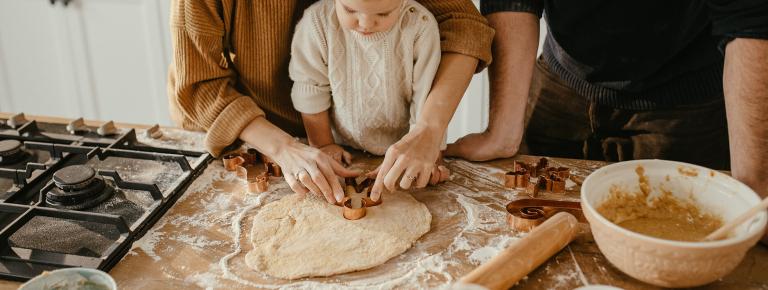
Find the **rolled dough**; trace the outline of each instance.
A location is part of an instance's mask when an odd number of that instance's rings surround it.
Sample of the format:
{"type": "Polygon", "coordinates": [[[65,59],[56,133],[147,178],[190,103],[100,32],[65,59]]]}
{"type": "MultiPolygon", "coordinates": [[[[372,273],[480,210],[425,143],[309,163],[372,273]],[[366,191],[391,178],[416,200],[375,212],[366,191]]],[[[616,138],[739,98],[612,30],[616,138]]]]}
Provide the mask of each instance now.
{"type": "Polygon", "coordinates": [[[251,237],[253,248],[246,256],[246,262],[249,267],[277,278],[290,279],[317,276],[325,276],[367,269],[379,265],[409,249],[415,241],[430,229],[431,215],[425,205],[417,201],[407,193],[395,192],[385,195],[382,205],[368,208],[365,218],[353,221],[343,219],[340,208],[312,196],[302,197],[294,193],[267,205],[254,216],[251,237]]]}

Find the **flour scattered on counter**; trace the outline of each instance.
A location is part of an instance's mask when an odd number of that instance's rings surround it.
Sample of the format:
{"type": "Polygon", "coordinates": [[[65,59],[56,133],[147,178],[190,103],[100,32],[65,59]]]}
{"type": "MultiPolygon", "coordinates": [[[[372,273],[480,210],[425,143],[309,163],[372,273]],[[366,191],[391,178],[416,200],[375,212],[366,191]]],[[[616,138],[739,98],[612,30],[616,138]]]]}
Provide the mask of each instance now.
{"type": "Polygon", "coordinates": [[[577,184],[574,182],[569,178],[567,180],[566,178],[565,185],[566,189],[570,189],[574,188],[577,184]]]}
{"type": "Polygon", "coordinates": [[[460,235],[455,238],[454,241],[451,246],[453,251],[455,252],[462,251],[467,251],[471,249],[471,247],[469,244],[467,239],[460,234],[460,235]]]}
{"type": "MultiPolygon", "coordinates": [[[[203,249],[207,247],[222,244],[222,241],[209,240],[203,237],[196,237],[185,234],[181,234],[170,236],[165,236],[165,232],[156,230],[162,228],[168,223],[182,228],[197,227],[204,228],[216,223],[217,221],[226,220],[226,216],[221,216],[221,212],[217,212],[212,210],[195,214],[189,216],[181,215],[168,215],[160,221],[140,239],[133,243],[130,255],[138,255],[135,251],[138,247],[147,255],[155,261],[160,261],[161,257],[155,252],[158,242],[163,239],[167,239],[181,242],[188,244],[197,249],[203,249]]],[[[223,166],[217,162],[213,162],[208,167],[190,186],[186,192],[179,198],[178,203],[192,196],[199,198],[199,194],[210,188],[212,183],[216,181],[223,181],[232,180],[237,177],[233,174],[224,170],[223,166]]],[[[210,207],[221,209],[221,204],[229,202],[226,194],[218,195],[213,198],[215,205],[210,207]]],[[[205,206],[211,206],[207,202],[205,206]]]]}
{"type": "MultiPolygon", "coordinates": [[[[137,241],[133,243],[131,251],[133,256],[136,253],[132,252],[137,248],[140,248],[146,255],[150,257],[155,261],[158,261],[162,259],[155,253],[155,247],[159,241],[163,238],[164,233],[152,230],[149,230],[143,237],[137,241]]],[[[163,224],[158,224],[153,228],[161,228],[163,224]]]]}
{"type": "Polygon", "coordinates": [[[478,265],[485,263],[498,253],[499,251],[498,249],[490,247],[482,247],[472,252],[472,253],[469,257],[470,260],[473,264],[478,265]]]}
{"type": "Polygon", "coordinates": [[[463,167],[468,168],[472,168],[479,172],[478,176],[482,175],[487,176],[501,173],[502,174],[506,172],[502,169],[501,169],[481,163],[471,162],[465,160],[459,159],[452,159],[450,163],[451,164],[463,165],[463,167]]]}
{"type": "Polygon", "coordinates": [[[232,203],[232,199],[233,199],[231,194],[217,194],[212,200],[205,204],[204,211],[207,212],[219,212],[228,208],[232,203]]]}
{"type": "Polygon", "coordinates": [[[203,273],[196,273],[185,278],[184,281],[187,282],[192,283],[198,286],[207,290],[221,288],[217,277],[214,273],[210,272],[205,272],[203,273]]]}
{"type": "Polygon", "coordinates": [[[443,255],[436,254],[420,257],[415,263],[415,265],[404,265],[408,270],[406,273],[399,276],[395,276],[401,273],[396,273],[390,277],[386,277],[371,279],[360,284],[356,283],[350,285],[353,286],[362,287],[365,288],[376,287],[382,289],[393,289],[399,286],[409,284],[417,285],[417,279],[427,274],[443,276],[448,283],[454,279],[445,272],[446,264],[447,264],[443,255]]]}
{"type": "Polygon", "coordinates": [[[480,224],[478,220],[479,218],[478,210],[479,206],[473,199],[466,197],[462,195],[457,195],[457,200],[464,209],[466,213],[466,223],[464,227],[464,230],[470,229],[474,229],[478,228],[480,224]]]}
{"type": "Polygon", "coordinates": [[[211,162],[208,166],[204,173],[194,180],[192,184],[188,188],[186,192],[177,202],[185,200],[192,195],[204,193],[212,188],[212,184],[217,181],[229,182],[237,179],[236,174],[225,170],[220,162],[211,162]]]}
{"type": "Polygon", "coordinates": [[[206,247],[214,246],[223,244],[223,241],[210,240],[202,236],[192,236],[184,234],[180,234],[178,235],[169,237],[169,239],[185,243],[195,248],[196,250],[201,251],[205,250],[206,247]]]}
{"type": "Polygon", "coordinates": [[[477,249],[470,254],[469,258],[472,263],[476,265],[479,265],[486,262],[495,256],[500,252],[510,245],[513,241],[520,239],[522,237],[516,236],[503,235],[494,238],[489,242],[489,246],[487,246],[477,249]]]}
{"type": "Polygon", "coordinates": [[[255,202],[245,207],[235,215],[232,221],[231,228],[233,235],[234,250],[230,253],[220,259],[219,266],[222,270],[225,278],[236,281],[236,282],[247,285],[252,283],[241,278],[231,272],[228,266],[229,260],[242,252],[241,238],[242,226],[242,221],[248,212],[262,205],[263,199],[267,194],[266,192],[256,196],[255,202]]]}
{"type": "MultiPolygon", "coordinates": [[[[467,220],[464,229],[466,231],[468,230],[487,229],[495,227],[501,222],[506,221],[506,212],[501,212],[490,207],[489,204],[480,203],[475,199],[462,195],[457,195],[456,199],[466,213],[467,220]]],[[[484,192],[480,192],[477,196],[486,197],[492,193],[484,192]]]]}
{"type": "Polygon", "coordinates": [[[153,139],[146,136],[145,131],[147,130],[138,130],[136,135],[139,142],[152,146],[174,149],[180,150],[197,151],[205,151],[204,140],[205,134],[201,132],[186,131],[172,128],[160,128],[164,135],[158,139],[153,139]]]}
{"type": "Polygon", "coordinates": [[[578,274],[576,271],[572,271],[567,273],[554,276],[554,279],[556,283],[554,287],[556,288],[560,288],[570,284],[569,282],[578,278],[578,274]]]}
{"type": "Polygon", "coordinates": [[[581,281],[584,285],[590,285],[576,258],[571,247],[570,246],[566,246],[573,260],[576,270],[581,281]]]}

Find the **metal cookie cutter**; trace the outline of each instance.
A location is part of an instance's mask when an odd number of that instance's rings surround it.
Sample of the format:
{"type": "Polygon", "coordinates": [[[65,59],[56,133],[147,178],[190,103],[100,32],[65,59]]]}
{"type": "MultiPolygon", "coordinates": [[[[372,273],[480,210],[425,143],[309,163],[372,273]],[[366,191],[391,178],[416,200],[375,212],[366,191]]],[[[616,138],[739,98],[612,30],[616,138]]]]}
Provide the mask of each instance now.
{"type": "Polygon", "coordinates": [[[530,175],[526,169],[519,169],[521,170],[507,172],[505,175],[505,187],[512,188],[526,188],[530,182],[530,175]]]}
{"type": "Polygon", "coordinates": [[[528,163],[521,161],[514,161],[514,170],[517,171],[526,170],[530,176],[537,176],[541,174],[543,170],[548,167],[548,159],[541,157],[537,163],[528,163]]]}
{"type": "Polygon", "coordinates": [[[355,178],[345,178],[345,197],[342,202],[335,204],[342,207],[342,213],[344,217],[349,220],[357,220],[363,218],[366,214],[366,208],[376,206],[382,204],[382,199],[375,201],[370,197],[370,191],[375,179],[367,177],[362,177],[363,179],[359,181],[355,178]]]}
{"type": "Polygon", "coordinates": [[[513,229],[517,231],[527,232],[542,223],[548,218],[559,212],[567,212],[572,214],[581,222],[586,222],[581,209],[580,202],[574,201],[566,201],[532,198],[521,198],[513,201],[506,205],[506,209],[508,213],[508,222],[513,229]]]}
{"type": "Polygon", "coordinates": [[[548,191],[554,193],[565,193],[565,180],[570,177],[570,169],[566,167],[549,167],[547,158],[542,158],[536,163],[527,163],[520,161],[514,161],[514,171],[507,172],[505,175],[504,185],[508,188],[522,188],[530,196],[536,198],[540,190],[548,191]],[[531,177],[537,177],[532,180],[531,177]]]}
{"type": "Polygon", "coordinates": [[[282,177],[282,171],[279,165],[273,161],[273,160],[268,157],[262,154],[262,158],[267,174],[273,176],[278,177],[282,177]]]}
{"type": "Polygon", "coordinates": [[[281,168],[275,163],[263,156],[260,158],[260,154],[256,151],[250,148],[247,152],[229,154],[225,155],[222,159],[224,166],[227,171],[232,171],[236,172],[237,176],[246,182],[248,191],[250,193],[259,193],[266,192],[269,187],[269,176],[282,177],[281,168]],[[249,168],[252,168],[261,158],[264,162],[265,167],[265,171],[254,177],[249,176],[249,168]]]}

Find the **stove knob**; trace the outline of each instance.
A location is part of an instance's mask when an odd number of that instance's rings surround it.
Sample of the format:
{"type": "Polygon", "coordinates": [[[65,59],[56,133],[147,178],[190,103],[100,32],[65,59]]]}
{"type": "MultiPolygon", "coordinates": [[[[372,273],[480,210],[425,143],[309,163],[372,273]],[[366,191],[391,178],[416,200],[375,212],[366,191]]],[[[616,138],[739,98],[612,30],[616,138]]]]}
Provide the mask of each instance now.
{"type": "Polygon", "coordinates": [[[113,121],[108,121],[107,123],[103,124],[97,128],[97,134],[104,136],[114,135],[118,133],[118,128],[114,125],[113,121]]]}
{"type": "Polygon", "coordinates": [[[68,131],[72,134],[75,134],[88,131],[88,129],[84,122],[83,118],[81,117],[69,123],[66,127],[67,131],[68,131]]]}
{"type": "Polygon", "coordinates": [[[7,121],[7,125],[15,129],[19,128],[20,127],[29,122],[25,117],[24,113],[20,113],[15,115],[14,115],[9,119],[7,121]]]}
{"type": "Polygon", "coordinates": [[[163,132],[160,129],[159,124],[155,124],[155,125],[145,131],[145,135],[149,138],[154,139],[158,139],[162,137],[163,136],[163,132]]]}

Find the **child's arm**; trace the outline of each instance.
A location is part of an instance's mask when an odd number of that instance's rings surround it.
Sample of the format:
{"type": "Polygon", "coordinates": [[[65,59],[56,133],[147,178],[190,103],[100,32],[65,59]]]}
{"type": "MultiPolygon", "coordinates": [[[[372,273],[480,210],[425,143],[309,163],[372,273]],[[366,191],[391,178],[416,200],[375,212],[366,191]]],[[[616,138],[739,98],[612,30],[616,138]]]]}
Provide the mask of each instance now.
{"type": "Polygon", "coordinates": [[[311,146],[319,148],[326,154],[337,161],[341,163],[351,164],[352,155],[335,143],[331,131],[330,120],[328,110],[314,114],[310,114],[302,113],[302,117],[309,143],[311,146]]]}
{"type": "MultiPolygon", "coordinates": [[[[432,17],[429,17],[427,22],[414,43],[414,50],[413,89],[410,110],[410,124],[411,128],[415,125],[426,101],[428,95],[431,90],[433,81],[437,72],[441,58],[440,38],[437,23],[432,17]]],[[[446,180],[449,174],[448,169],[442,165],[442,153],[438,158],[429,175],[429,183],[434,185],[441,181],[446,180]]],[[[416,185],[424,186],[427,178],[427,173],[423,171],[420,175],[416,185]]],[[[445,139],[444,135],[440,150],[444,150],[446,146],[445,139]]]]}
{"type": "MultiPolygon", "coordinates": [[[[330,83],[328,77],[327,54],[328,50],[323,33],[317,30],[313,24],[320,16],[308,9],[296,26],[291,48],[291,57],[289,65],[289,76],[294,81],[291,93],[292,102],[295,109],[302,113],[302,117],[305,121],[305,126],[309,134],[310,129],[306,124],[307,120],[314,121],[313,116],[319,115],[321,121],[325,120],[325,127],[327,127],[327,134],[330,135],[330,127],[327,110],[331,107],[332,101],[330,83]]],[[[317,143],[324,139],[316,139],[317,143]]],[[[310,135],[310,142],[314,141],[310,135]]]]}
{"type": "Polygon", "coordinates": [[[318,22],[318,15],[308,10],[297,25],[291,48],[291,59],[289,65],[289,75],[294,82],[291,93],[292,101],[295,109],[301,113],[305,128],[307,132],[310,145],[318,148],[339,162],[345,161],[349,164],[351,155],[335,144],[331,132],[328,110],[331,106],[332,101],[330,85],[328,77],[327,54],[328,49],[325,40],[325,36],[312,24],[318,22]]]}
{"type": "Polygon", "coordinates": [[[428,23],[423,24],[423,28],[415,39],[413,56],[414,56],[413,78],[410,111],[410,120],[409,122],[412,128],[416,122],[432,86],[433,81],[439,65],[441,57],[440,38],[438,27],[436,21],[429,15],[428,23]]]}
{"type": "Polygon", "coordinates": [[[302,118],[307,135],[309,144],[314,147],[320,147],[334,143],[333,137],[331,132],[330,121],[328,110],[326,110],[319,113],[313,114],[302,113],[302,118]]]}

